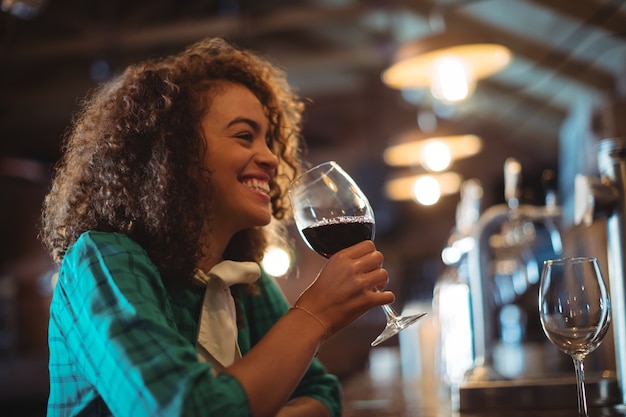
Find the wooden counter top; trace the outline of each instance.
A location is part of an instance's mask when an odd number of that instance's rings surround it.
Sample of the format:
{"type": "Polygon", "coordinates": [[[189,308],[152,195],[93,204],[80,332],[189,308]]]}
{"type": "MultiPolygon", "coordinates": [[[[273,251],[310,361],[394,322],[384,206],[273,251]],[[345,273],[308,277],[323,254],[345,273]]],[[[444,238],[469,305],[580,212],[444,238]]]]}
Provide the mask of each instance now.
{"type": "MultiPolygon", "coordinates": [[[[572,408],[562,409],[524,409],[520,410],[508,409],[462,412],[453,410],[450,403],[449,392],[436,381],[406,381],[401,379],[383,381],[372,379],[368,372],[363,372],[350,378],[344,382],[344,417],[573,417],[577,416],[576,397],[572,397],[572,408]]],[[[626,408],[618,406],[616,407],[590,407],[589,411],[590,417],[626,417],[626,408]]]]}
{"type": "MultiPolygon", "coordinates": [[[[486,404],[485,410],[471,411],[457,411],[453,409],[449,387],[434,377],[408,379],[403,376],[398,362],[399,356],[392,350],[385,353],[383,348],[374,361],[370,361],[369,369],[355,374],[343,380],[344,398],[344,417],[573,417],[577,416],[575,391],[571,398],[571,408],[555,409],[511,409],[505,408],[492,409],[486,404]]],[[[590,417],[626,417],[626,407],[620,406],[589,407],[590,417]]]]}

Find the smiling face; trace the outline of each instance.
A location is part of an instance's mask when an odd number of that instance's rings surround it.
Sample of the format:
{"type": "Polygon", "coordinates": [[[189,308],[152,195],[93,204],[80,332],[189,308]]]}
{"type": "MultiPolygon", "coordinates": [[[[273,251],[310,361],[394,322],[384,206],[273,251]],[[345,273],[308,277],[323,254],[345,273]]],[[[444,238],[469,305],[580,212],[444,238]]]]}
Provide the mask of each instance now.
{"type": "Polygon", "coordinates": [[[207,147],[205,160],[206,166],[211,172],[211,181],[215,193],[214,204],[215,232],[226,239],[230,239],[234,233],[248,228],[267,225],[271,219],[271,209],[269,191],[269,185],[276,172],[278,160],[268,147],[268,122],[260,102],[252,92],[242,85],[228,82],[224,82],[219,88],[218,93],[212,100],[208,111],[202,121],[202,128],[207,147]]]}

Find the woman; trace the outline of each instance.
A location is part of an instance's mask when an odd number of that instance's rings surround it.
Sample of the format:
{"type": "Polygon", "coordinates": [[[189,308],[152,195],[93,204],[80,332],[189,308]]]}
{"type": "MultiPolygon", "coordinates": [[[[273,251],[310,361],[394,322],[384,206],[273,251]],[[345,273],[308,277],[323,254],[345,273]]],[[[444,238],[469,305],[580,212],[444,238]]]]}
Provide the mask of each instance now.
{"type": "Polygon", "coordinates": [[[124,73],[93,92],[74,121],[44,206],[42,238],[61,268],[51,305],[49,331],[51,389],[47,415],[132,416],[336,416],[341,414],[341,394],[338,382],[314,357],[322,342],[371,308],[394,301],[393,293],[374,291],[387,285],[388,275],[382,267],[383,257],[371,241],[363,242],[334,255],[290,310],[276,283],[259,270],[258,263],[274,232],[273,227],[289,217],[286,186],[302,170],[299,158],[302,103],[290,89],[282,72],[257,55],[234,47],[220,39],[205,39],[177,55],[129,67],[124,73]],[[227,334],[217,333],[223,323],[227,334]]]}

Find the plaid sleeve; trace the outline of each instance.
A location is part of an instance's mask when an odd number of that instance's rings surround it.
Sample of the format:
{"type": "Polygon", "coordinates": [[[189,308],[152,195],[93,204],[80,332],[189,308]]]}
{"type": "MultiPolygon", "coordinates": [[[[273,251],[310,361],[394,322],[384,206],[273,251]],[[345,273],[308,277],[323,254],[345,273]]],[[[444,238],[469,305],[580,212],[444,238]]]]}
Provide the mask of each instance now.
{"type": "MultiPolygon", "coordinates": [[[[257,295],[247,294],[242,298],[239,306],[244,312],[244,317],[251,317],[246,322],[245,326],[249,326],[248,332],[240,332],[240,347],[244,353],[260,340],[281,316],[288,312],[289,306],[277,282],[265,273],[263,273],[257,285],[262,293],[257,295]]],[[[328,409],[333,417],[339,417],[342,412],[342,394],[339,381],[336,376],[328,373],[320,361],[315,357],[291,398],[307,396],[314,398],[322,402],[328,409]]]]}
{"type": "Polygon", "coordinates": [[[237,381],[228,375],[214,376],[209,364],[198,362],[194,348],[176,329],[165,289],[162,284],[157,270],[140,247],[124,235],[88,232],[75,243],[65,256],[51,305],[49,342],[50,348],[50,380],[51,388],[48,409],[48,416],[72,415],[159,416],[185,415],[190,416],[248,416],[250,412],[245,393],[237,381]]]}

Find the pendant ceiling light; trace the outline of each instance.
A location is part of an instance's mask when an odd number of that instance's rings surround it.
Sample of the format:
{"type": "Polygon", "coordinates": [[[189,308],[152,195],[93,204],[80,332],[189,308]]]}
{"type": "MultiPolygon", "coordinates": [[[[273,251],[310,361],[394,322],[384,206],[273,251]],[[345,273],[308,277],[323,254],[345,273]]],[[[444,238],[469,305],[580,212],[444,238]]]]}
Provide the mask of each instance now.
{"type": "Polygon", "coordinates": [[[387,180],[385,186],[385,193],[388,199],[399,201],[404,200],[414,200],[423,205],[432,205],[438,202],[440,198],[457,193],[459,192],[463,179],[459,173],[450,172],[438,173],[420,174],[394,178],[387,180]]]}
{"type": "Polygon", "coordinates": [[[512,57],[511,50],[474,33],[459,33],[446,31],[415,40],[405,44],[397,51],[392,65],[382,73],[382,80],[388,87],[396,89],[411,89],[429,87],[436,98],[451,102],[460,100],[470,95],[476,82],[499,71],[508,65],[512,57]]]}
{"type": "Polygon", "coordinates": [[[481,151],[482,141],[478,136],[470,134],[458,135],[445,134],[440,128],[440,135],[424,133],[416,129],[402,134],[394,143],[386,148],[383,155],[385,162],[391,167],[407,167],[413,170],[419,167],[423,168],[424,173],[415,175],[397,176],[387,181],[385,187],[387,197],[393,200],[405,200],[412,199],[423,205],[431,205],[437,203],[441,197],[459,192],[462,181],[460,174],[450,171],[446,171],[454,161],[475,155],[481,151]]]}
{"type": "Polygon", "coordinates": [[[391,145],[384,150],[383,158],[388,165],[397,167],[408,166],[416,166],[420,165],[431,172],[439,172],[447,169],[450,164],[456,160],[463,159],[478,154],[482,148],[482,141],[480,137],[470,134],[451,135],[447,134],[425,134],[417,129],[402,134],[396,144],[391,145]]]}

